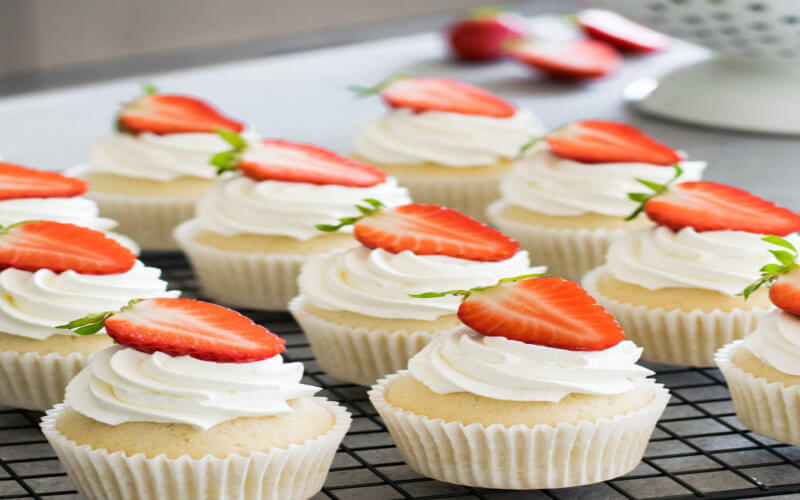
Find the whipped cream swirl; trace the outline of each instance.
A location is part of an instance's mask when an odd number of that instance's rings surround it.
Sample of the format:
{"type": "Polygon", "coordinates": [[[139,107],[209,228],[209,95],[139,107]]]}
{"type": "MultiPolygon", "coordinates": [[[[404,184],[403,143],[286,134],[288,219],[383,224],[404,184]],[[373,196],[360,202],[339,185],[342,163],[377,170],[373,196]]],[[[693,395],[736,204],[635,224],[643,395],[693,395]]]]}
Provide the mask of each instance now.
{"type": "MultiPolygon", "coordinates": [[[[663,184],[672,178],[675,172],[672,167],[641,163],[610,163],[588,164],[562,158],[551,153],[547,143],[538,143],[523,159],[514,164],[513,168],[501,181],[500,188],[503,199],[517,206],[536,212],[557,216],[573,216],[592,213],[614,216],[627,216],[635,210],[638,204],[628,198],[627,193],[648,190],[634,179],[639,178],[663,184]]],[[[699,180],[706,166],[705,162],[685,161],[680,163],[683,172],[679,182],[699,180]]]]}
{"type": "Polygon", "coordinates": [[[293,399],[313,396],[320,388],[299,383],[303,374],[303,365],[299,363],[284,363],[280,354],[261,361],[246,363],[217,363],[184,356],[173,357],[160,352],[148,354],[122,346],[113,346],[95,354],[89,365],[70,382],[66,390],[66,402],[71,408],[92,419],[111,425],[118,425],[129,422],[181,423],[205,430],[225,421],[240,417],[280,415],[293,411],[287,402],[293,399]]]}
{"type": "Polygon", "coordinates": [[[485,336],[467,327],[455,331],[442,333],[409,361],[409,372],[432,391],[439,394],[466,392],[497,400],[557,402],[569,394],[606,395],[621,394],[634,388],[636,380],[642,380],[654,372],[636,364],[643,350],[627,340],[608,349],[600,351],[572,351],[529,344],[501,337],[485,336]]]}
{"type": "MultiPolygon", "coordinates": [[[[766,264],[777,262],[769,252],[774,246],[761,240],[764,235],[738,231],[717,231],[697,232],[691,227],[684,228],[676,232],[666,227],[653,227],[630,232],[612,242],[607,255],[608,270],[616,280],[638,285],[651,290],[674,287],[699,288],[717,291],[733,297],[761,276],[759,269],[766,264]]],[[[787,238],[795,244],[800,243],[796,235],[787,238]]]]}
{"type": "Polygon", "coordinates": [[[167,291],[167,283],[159,278],[161,273],[159,269],[145,266],[138,260],[132,269],[124,273],[107,275],[89,275],[68,271],[58,274],[46,269],[31,272],[10,268],[0,271],[0,332],[33,339],[43,340],[57,334],[74,335],[70,330],[54,328],[91,313],[118,310],[134,298],[177,297],[180,291],[167,291]]]}
{"type": "Polygon", "coordinates": [[[763,317],[759,322],[755,330],[744,338],[744,347],[766,364],[785,374],[796,376],[800,376],[800,318],[780,310],[774,310],[763,317]]]}
{"type": "Polygon", "coordinates": [[[407,109],[392,109],[378,120],[368,124],[358,131],[354,140],[354,153],[368,160],[384,164],[407,164],[432,163],[454,167],[464,167],[493,165],[504,159],[514,158],[519,152],[520,148],[532,138],[543,134],[544,130],[537,118],[527,111],[518,111],[510,117],[502,118],[433,111],[417,113],[407,109]]]}
{"type": "Polygon", "coordinates": [[[81,197],[74,197],[70,198],[27,198],[0,200],[0,225],[6,226],[18,222],[28,220],[47,220],[78,225],[104,232],[112,229],[117,226],[117,222],[111,219],[100,217],[98,207],[94,201],[81,197]]]}
{"type": "MultiPolygon", "coordinates": [[[[385,182],[371,187],[361,188],[336,185],[317,185],[305,183],[274,181],[256,181],[240,175],[216,183],[197,204],[197,222],[201,228],[226,236],[241,234],[280,235],[305,240],[324,234],[314,227],[318,224],[336,224],[339,218],[360,215],[355,206],[367,197],[379,200],[389,207],[411,203],[407,189],[398,186],[396,179],[389,177],[385,182]]],[[[352,226],[345,226],[342,231],[352,231],[352,226]]]]}
{"type": "Polygon", "coordinates": [[[408,294],[469,288],[496,284],[500,278],[544,272],[544,267],[530,268],[528,253],[523,250],[507,260],[495,262],[481,262],[437,255],[417,255],[408,250],[395,254],[381,249],[358,248],[314,256],[304,264],[298,282],[301,293],[311,305],[327,310],[348,311],[374,317],[425,320],[434,320],[442,316],[456,313],[461,301],[461,297],[451,296],[425,299],[411,298],[408,294]]]}

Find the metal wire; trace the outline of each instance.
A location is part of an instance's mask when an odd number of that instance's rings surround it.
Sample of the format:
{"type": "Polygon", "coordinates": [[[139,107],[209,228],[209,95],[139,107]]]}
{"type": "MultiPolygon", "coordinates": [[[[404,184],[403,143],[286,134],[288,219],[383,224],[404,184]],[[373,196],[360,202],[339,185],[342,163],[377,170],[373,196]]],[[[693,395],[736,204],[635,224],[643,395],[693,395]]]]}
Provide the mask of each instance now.
{"type": "MultiPolygon", "coordinates": [[[[438,482],[418,475],[404,463],[379,417],[370,404],[364,388],[337,381],[320,370],[302,333],[289,314],[245,311],[247,315],[287,340],[286,360],[304,362],[306,369],[305,382],[323,387],[321,394],[342,403],[353,413],[353,425],[336,456],[325,486],[315,500],[454,499],[506,500],[521,499],[634,499],[657,498],[676,500],[694,498],[721,499],[761,498],[800,492],[800,449],[773,441],[744,429],[736,419],[730,397],[721,374],[716,370],[653,365],[657,380],[671,389],[672,398],[653,435],[642,463],[628,475],[603,483],[577,488],[518,492],[472,488],[438,482]]],[[[43,499],[76,500],[80,498],[38,428],[40,413],[0,408],[0,499],[43,499]]],[[[162,269],[172,288],[184,290],[184,296],[200,297],[196,279],[181,254],[144,254],[143,260],[162,269]]]]}

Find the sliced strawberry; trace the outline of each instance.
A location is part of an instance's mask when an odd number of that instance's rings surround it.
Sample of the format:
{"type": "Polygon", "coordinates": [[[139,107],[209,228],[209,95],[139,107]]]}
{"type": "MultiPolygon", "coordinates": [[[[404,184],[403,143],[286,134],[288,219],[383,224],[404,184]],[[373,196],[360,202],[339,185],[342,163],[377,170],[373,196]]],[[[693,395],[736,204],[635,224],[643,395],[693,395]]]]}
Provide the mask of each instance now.
{"type": "Polygon", "coordinates": [[[13,164],[0,162],[0,200],[27,198],[65,198],[78,196],[84,194],[88,189],[88,183],[81,179],[65,176],[56,172],[37,170],[13,164]]]}
{"type": "Polygon", "coordinates": [[[281,353],[285,347],[285,341],[236,311],[217,305],[192,299],[178,298],[157,298],[138,301],[105,319],[106,332],[118,343],[146,353],[160,352],[173,356],[190,356],[201,360],[225,363],[240,363],[257,361],[269,358],[281,353]]]}
{"type": "Polygon", "coordinates": [[[672,42],[671,38],[661,33],[634,22],[614,12],[594,9],[587,9],[577,14],[578,23],[587,35],[595,39],[610,43],[619,50],[627,52],[644,53],[656,52],[667,48],[672,42]]]}
{"type": "Polygon", "coordinates": [[[213,133],[218,128],[228,129],[240,132],[245,128],[242,124],[221,114],[215,109],[206,103],[196,98],[182,95],[154,94],[144,96],[124,106],[117,118],[119,128],[125,132],[136,133],[148,132],[155,134],[191,133],[213,133]]]}
{"type": "Polygon", "coordinates": [[[735,187],[723,184],[705,181],[683,182],[672,186],[665,192],[645,202],[644,211],[653,222],[677,231],[686,227],[691,227],[698,231],[730,230],[783,236],[800,230],[800,215],[735,187]]]}
{"type": "Polygon", "coordinates": [[[507,46],[508,53],[514,58],[527,65],[554,77],[566,79],[588,79],[604,77],[614,72],[622,62],[622,58],[614,47],[604,42],[593,40],[539,41],[521,41],[517,42],[512,40],[507,46]]]}
{"type": "Polygon", "coordinates": [[[471,15],[452,24],[447,31],[447,35],[451,51],[456,58],[467,61],[491,61],[499,59],[505,55],[504,42],[514,38],[524,38],[528,31],[524,18],[515,14],[492,8],[475,10],[471,15]]]}
{"type": "Polygon", "coordinates": [[[370,248],[380,248],[393,253],[397,253],[408,250],[419,255],[441,255],[477,261],[499,261],[508,259],[519,251],[519,244],[496,230],[456,211],[438,205],[410,204],[393,208],[383,208],[357,222],[354,227],[354,235],[364,245],[370,248]]]}
{"type": "Polygon", "coordinates": [[[624,339],[624,332],[615,319],[582,288],[577,283],[558,278],[533,278],[511,283],[505,283],[470,294],[461,304],[458,310],[458,317],[465,324],[483,335],[504,337],[522,342],[560,349],[597,351],[612,347],[624,339]]]}
{"type": "Polygon", "coordinates": [[[75,225],[48,221],[32,221],[13,225],[0,230],[0,268],[13,268],[30,271],[49,269],[57,273],[69,270],[82,274],[114,274],[126,272],[133,267],[136,257],[132,252],[101,232],[75,225]]]}
{"type": "Polygon", "coordinates": [[[369,187],[385,182],[386,174],[371,166],[342,156],[318,146],[281,140],[270,139],[251,144],[238,162],[237,167],[245,175],[257,181],[270,180],[308,183],[322,185],[330,184],[353,187],[369,187]]]}
{"type": "Polygon", "coordinates": [[[549,134],[545,139],[552,153],[560,157],[584,163],[604,163],[633,162],[667,166],[677,164],[682,158],[678,153],[667,146],[656,141],[630,125],[611,121],[587,120],[572,123],[549,134]]]}
{"type": "Polygon", "coordinates": [[[791,314],[800,316],[800,268],[796,267],[786,274],[780,275],[769,290],[769,295],[772,302],[775,306],[791,314]]]}

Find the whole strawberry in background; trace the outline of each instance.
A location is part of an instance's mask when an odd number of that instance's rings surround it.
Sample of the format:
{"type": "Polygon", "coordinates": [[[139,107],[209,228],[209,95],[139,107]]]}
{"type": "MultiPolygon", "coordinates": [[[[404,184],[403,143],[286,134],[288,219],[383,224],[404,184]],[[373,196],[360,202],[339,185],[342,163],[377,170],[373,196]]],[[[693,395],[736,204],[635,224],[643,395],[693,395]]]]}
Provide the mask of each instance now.
{"type": "Polygon", "coordinates": [[[526,20],[517,14],[499,8],[487,7],[474,10],[466,17],[450,25],[447,31],[447,37],[451,52],[455,58],[465,61],[482,62],[495,61],[505,56],[504,43],[510,39],[523,38],[529,35],[529,30],[526,20]]]}

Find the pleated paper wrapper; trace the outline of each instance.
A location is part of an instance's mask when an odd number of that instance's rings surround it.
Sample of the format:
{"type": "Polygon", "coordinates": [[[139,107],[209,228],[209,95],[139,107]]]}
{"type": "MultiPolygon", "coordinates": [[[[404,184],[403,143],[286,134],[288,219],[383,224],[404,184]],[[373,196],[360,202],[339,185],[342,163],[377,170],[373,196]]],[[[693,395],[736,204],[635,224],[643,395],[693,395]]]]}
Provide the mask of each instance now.
{"type": "Polygon", "coordinates": [[[500,196],[499,189],[499,183],[502,173],[492,176],[483,176],[443,177],[439,178],[422,176],[416,177],[397,176],[398,183],[409,190],[410,197],[416,203],[438,204],[455,210],[482,221],[486,220],[486,207],[500,196]]]}
{"type": "Polygon", "coordinates": [[[10,407],[41,411],[47,410],[64,399],[64,391],[70,380],[88,365],[90,357],[79,353],[71,353],[65,356],[54,353],[44,355],[35,352],[19,353],[15,351],[0,352],[0,405],[10,407]]]}

